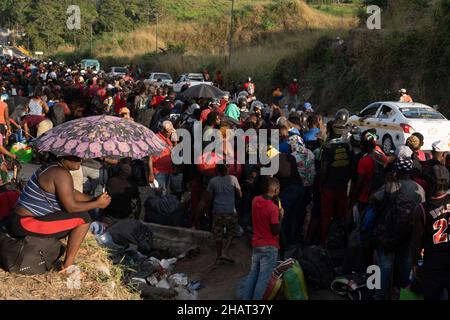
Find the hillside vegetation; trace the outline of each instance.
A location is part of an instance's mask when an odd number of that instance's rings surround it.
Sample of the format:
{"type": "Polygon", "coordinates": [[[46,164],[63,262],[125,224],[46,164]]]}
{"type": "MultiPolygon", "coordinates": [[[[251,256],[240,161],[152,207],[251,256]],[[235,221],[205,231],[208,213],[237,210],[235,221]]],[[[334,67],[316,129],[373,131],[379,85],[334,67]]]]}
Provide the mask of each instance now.
{"type": "Polygon", "coordinates": [[[334,111],[344,106],[356,111],[373,101],[398,99],[397,91],[401,88],[408,88],[415,100],[431,105],[438,105],[443,112],[449,116],[450,106],[449,98],[450,90],[450,0],[428,1],[408,1],[398,0],[387,3],[382,17],[385,17],[382,30],[368,30],[364,28],[353,30],[340,47],[332,37],[322,37],[312,48],[282,60],[276,68],[272,82],[279,83],[287,83],[292,76],[302,75],[304,81],[312,90],[311,100],[323,110],[334,111]],[[427,10],[416,10],[426,4],[427,10]]]}
{"type": "MultiPolygon", "coordinates": [[[[169,0],[158,24],[158,53],[156,53],[156,24],[139,28],[129,33],[108,33],[95,41],[91,52],[88,44],[81,50],[73,52],[69,48],[55,56],[71,62],[90,56],[99,58],[104,67],[133,63],[141,66],[146,72],[155,71],[164,71],[172,73],[174,77],[185,71],[199,71],[206,67],[211,71],[222,70],[228,84],[252,75],[264,98],[270,94],[273,71],[280,60],[311,47],[322,35],[343,36],[349,30],[357,25],[357,18],[351,15],[335,16],[310,7],[303,0],[245,1],[237,0],[233,33],[233,51],[231,65],[227,63],[231,19],[229,10],[222,11],[221,16],[215,17],[223,8],[220,4],[231,3],[227,0],[214,2],[213,8],[215,13],[201,19],[185,19],[181,16],[177,16],[178,11],[189,14],[189,10],[198,12],[190,8],[183,11],[178,8],[186,6],[188,2],[169,0]]],[[[206,0],[193,0],[194,4],[206,3],[206,0]]]]}

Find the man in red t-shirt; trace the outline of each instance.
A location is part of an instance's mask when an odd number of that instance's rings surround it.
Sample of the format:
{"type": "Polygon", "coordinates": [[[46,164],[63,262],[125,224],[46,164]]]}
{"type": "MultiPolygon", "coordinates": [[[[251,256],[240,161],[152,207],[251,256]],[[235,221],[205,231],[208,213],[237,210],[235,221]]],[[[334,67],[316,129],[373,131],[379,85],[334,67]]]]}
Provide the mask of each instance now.
{"type": "Polygon", "coordinates": [[[293,79],[293,80],[289,86],[289,104],[290,108],[296,108],[298,104],[298,100],[299,86],[298,81],[297,79],[293,79]]]}
{"type": "Polygon", "coordinates": [[[149,169],[149,178],[148,176],[149,183],[154,183],[155,179],[161,189],[162,187],[164,191],[168,189],[170,176],[173,171],[173,165],[171,157],[171,151],[173,147],[173,143],[170,138],[174,134],[175,130],[172,123],[169,121],[164,121],[162,124],[162,130],[156,135],[168,145],[162,152],[159,156],[151,156],[148,163],[149,169]]]}
{"type": "Polygon", "coordinates": [[[246,280],[244,290],[244,300],[262,300],[273,270],[276,266],[280,246],[279,241],[279,235],[281,227],[281,221],[284,215],[284,211],[279,202],[278,197],[280,190],[280,182],[275,178],[268,178],[265,186],[265,190],[263,195],[254,198],[252,204],[252,214],[253,232],[252,245],[253,249],[252,256],[252,264],[250,272],[246,280]],[[278,201],[278,206],[274,203],[278,201]]]}
{"type": "Polygon", "coordinates": [[[364,210],[368,203],[368,200],[372,193],[378,190],[371,190],[372,181],[374,177],[376,161],[385,166],[387,165],[388,159],[385,155],[378,152],[376,143],[377,139],[377,135],[369,131],[365,131],[361,137],[361,147],[362,151],[365,155],[358,161],[357,170],[358,177],[354,188],[352,188],[352,203],[357,202],[360,214],[364,210]]]}

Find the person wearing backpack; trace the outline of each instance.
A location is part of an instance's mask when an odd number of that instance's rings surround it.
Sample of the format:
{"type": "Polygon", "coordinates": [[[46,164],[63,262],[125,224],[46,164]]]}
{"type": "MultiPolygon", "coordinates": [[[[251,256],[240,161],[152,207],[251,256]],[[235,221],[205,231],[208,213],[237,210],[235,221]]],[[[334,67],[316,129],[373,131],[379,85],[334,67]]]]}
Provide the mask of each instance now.
{"type": "Polygon", "coordinates": [[[437,165],[432,168],[429,176],[430,192],[428,197],[425,203],[417,209],[416,218],[414,224],[412,247],[414,277],[421,280],[425,300],[437,300],[441,299],[444,289],[450,292],[450,246],[448,230],[446,228],[450,222],[450,196],[448,192],[449,178],[449,172],[443,165],[437,165]],[[422,254],[422,249],[424,249],[423,264],[423,270],[417,266],[422,254]]]}
{"type": "Polygon", "coordinates": [[[377,135],[370,130],[366,130],[361,135],[361,150],[360,154],[354,157],[359,160],[356,167],[355,178],[353,182],[356,181],[352,186],[351,191],[351,202],[352,208],[356,203],[361,216],[368,204],[369,197],[383,185],[385,181],[385,167],[387,162],[383,156],[377,151],[376,147],[377,135]]]}
{"type": "Polygon", "coordinates": [[[346,129],[344,125],[333,123],[330,138],[323,151],[321,162],[320,174],[321,206],[321,243],[325,244],[327,239],[329,227],[333,218],[338,219],[343,223],[347,221],[348,205],[348,184],[350,180],[353,154],[352,153],[352,148],[348,140],[342,137],[346,129]]]}
{"type": "Polygon", "coordinates": [[[411,176],[413,171],[413,163],[411,158],[399,158],[394,162],[395,178],[393,181],[387,181],[384,186],[370,197],[369,203],[379,205],[377,210],[374,227],[372,233],[375,244],[377,261],[381,271],[381,288],[375,292],[375,300],[386,300],[391,298],[392,278],[397,279],[397,283],[400,288],[405,288],[410,284],[409,279],[410,272],[412,268],[411,245],[413,226],[417,208],[421,203],[425,202],[425,192],[421,186],[412,180],[411,176]],[[392,275],[396,272],[395,276],[392,275]]]}

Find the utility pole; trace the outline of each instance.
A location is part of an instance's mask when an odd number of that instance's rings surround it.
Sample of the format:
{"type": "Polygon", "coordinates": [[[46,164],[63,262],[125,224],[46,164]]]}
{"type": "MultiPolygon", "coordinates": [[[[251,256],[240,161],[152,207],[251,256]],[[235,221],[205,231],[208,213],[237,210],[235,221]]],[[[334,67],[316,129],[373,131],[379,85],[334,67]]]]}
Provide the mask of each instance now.
{"type": "Polygon", "coordinates": [[[93,26],[91,22],[90,27],[90,53],[92,56],[92,52],[93,38],[93,26]]]}
{"type": "Polygon", "coordinates": [[[156,54],[158,51],[158,33],[159,29],[158,31],[159,23],[159,14],[157,11],[156,16],[156,54]]]}
{"type": "Polygon", "coordinates": [[[150,24],[150,4],[149,0],[147,2],[147,24],[150,24]]]}
{"type": "Polygon", "coordinates": [[[231,65],[232,51],[233,44],[232,43],[233,39],[234,25],[234,0],[232,0],[231,17],[230,35],[229,38],[229,52],[228,63],[229,67],[231,65]]]}

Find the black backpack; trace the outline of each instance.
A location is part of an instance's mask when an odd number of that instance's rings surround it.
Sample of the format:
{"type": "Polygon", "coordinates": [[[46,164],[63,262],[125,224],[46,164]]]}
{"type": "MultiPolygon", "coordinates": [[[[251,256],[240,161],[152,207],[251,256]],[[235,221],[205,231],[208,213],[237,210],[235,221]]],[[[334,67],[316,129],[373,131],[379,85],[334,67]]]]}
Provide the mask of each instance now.
{"type": "Polygon", "coordinates": [[[139,251],[145,254],[150,253],[153,248],[153,233],[148,225],[146,225],[142,222],[136,220],[126,219],[117,222],[110,227],[108,231],[110,233],[114,243],[119,245],[124,246],[131,244],[136,245],[139,251]]]}
{"type": "Polygon", "coordinates": [[[29,236],[22,238],[13,238],[4,230],[0,230],[0,267],[6,271],[26,275],[34,275],[43,274],[51,270],[60,257],[64,254],[64,247],[58,239],[52,238],[40,238],[29,236]]]}
{"type": "Polygon", "coordinates": [[[372,179],[369,184],[369,195],[373,194],[374,193],[380,189],[385,183],[386,176],[383,162],[378,158],[371,157],[374,162],[374,173],[372,179]]]}
{"type": "Polygon", "coordinates": [[[303,270],[309,285],[320,288],[328,289],[335,277],[334,266],[331,258],[328,251],[324,247],[320,246],[312,246],[304,248],[298,250],[295,257],[299,262],[303,270]]]}
{"type": "Polygon", "coordinates": [[[180,202],[176,196],[170,194],[165,196],[154,194],[147,199],[145,203],[145,222],[149,222],[163,225],[172,226],[179,226],[182,224],[184,212],[180,202]]]}
{"type": "Polygon", "coordinates": [[[414,216],[419,205],[400,191],[396,192],[391,194],[386,193],[384,199],[384,205],[378,210],[376,222],[375,226],[372,232],[375,244],[389,251],[393,251],[409,241],[412,233],[413,227],[414,216]]]}

